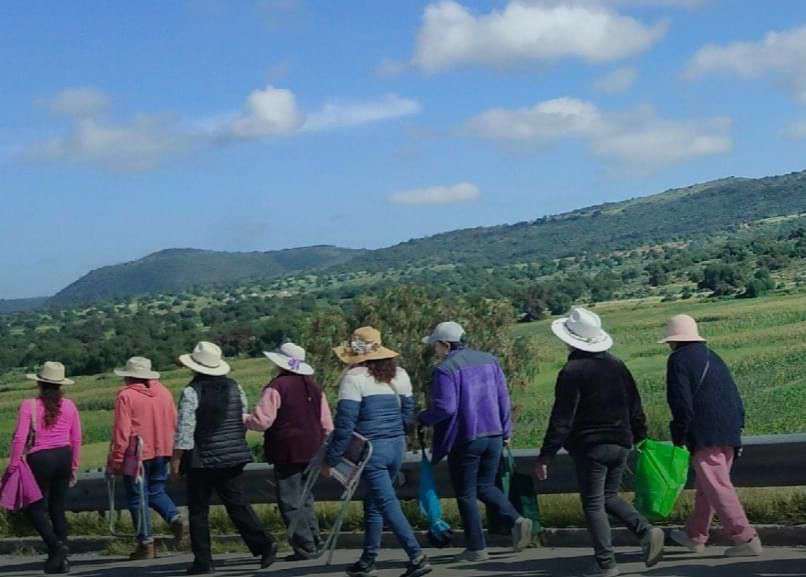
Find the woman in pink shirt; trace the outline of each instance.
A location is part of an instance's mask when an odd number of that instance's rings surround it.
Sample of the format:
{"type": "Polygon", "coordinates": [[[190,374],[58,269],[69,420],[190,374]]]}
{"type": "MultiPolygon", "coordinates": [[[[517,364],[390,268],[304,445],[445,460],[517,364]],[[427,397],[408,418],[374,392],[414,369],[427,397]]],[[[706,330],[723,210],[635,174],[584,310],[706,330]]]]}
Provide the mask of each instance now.
{"type": "Polygon", "coordinates": [[[41,489],[44,498],[29,506],[26,511],[33,525],[48,547],[48,558],[45,564],[45,573],[68,573],[69,569],[67,541],[68,529],[65,514],[65,498],[68,488],[75,485],[80,460],[81,428],[79,413],[74,403],[63,396],[62,385],[74,384],[72,380],[65,378],[65,368],[60,362],[45,362],[38,374],[28,374],[27,378],[38,382],[39,392],[37,398],[23,401],[20,407],[9,459],[10,465],[25,457],[41,489]],[[25,453],[26,442],[32,429],[32,424],[35,438],[26,458],[25,453]]]}
{"type": "Polygon", "coordinates": [[[295,529],[290,541],[297,559],[308,559],[316,556],[320,545],[319,529],[312,494],[300,508],[298,504],[305,481],[304,473],[309,463],[333,428],[331,412],[326,398],[312,376],[315,370],[305,362],[306,353],[303,348],[292,343],[285,343],[278,351],[264,353],[279,369],[278,374],[264,388],[259,402],[254,411],[246,419],[247,428],[265,433],[264,449],[266,461],[274,465],[278,505],[286,527],[296,518],[295,529]]]}

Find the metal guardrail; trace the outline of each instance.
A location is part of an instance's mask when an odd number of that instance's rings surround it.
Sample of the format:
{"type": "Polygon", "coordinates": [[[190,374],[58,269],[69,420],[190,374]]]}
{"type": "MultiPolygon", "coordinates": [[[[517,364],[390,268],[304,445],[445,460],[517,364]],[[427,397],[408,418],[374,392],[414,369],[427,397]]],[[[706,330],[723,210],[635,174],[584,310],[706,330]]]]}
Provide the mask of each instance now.
{"type": "MultiPolygon", "coordinates": [[[[778,487],[806,485],[806,434],[748,437],[744,439],[744,454],[734,465],[733,478],[736,487],[778,487]]],[[[67,503],[69,511],[103,511],[108,507],[106,485],[103,473],[82,474],[77,485],[68,492],[67,503]]],[[[260,463],[247,465],[245,472],[245,483],[250,502],[255,504],[276,502],[272,466],[260,463]]],[[[577,489],[572,459],[562,451],[552,464],[549,481],[535,483],[540,494],[574,493],[577,489]]],[[[402,468],[398,494],[402,500],[417,499],[420,454],[408,453],[402,468]]],[[[321,479],[315,488],[316,499],[323,502],[338,500],[342,492],[341,486],[334,481],[321,479]]],[[[433,470],[440,496],[448,498],[454,497],[447,466],[444,460],[433,470]]],[[[517,467],[524,472],[530,472],[538,455],[537,450],[513,450],[517,467]]],[[[183,484],[169,483],[168,492],[178,505],[186,505],[186,498],[183,484]]],[[[122,484],[117,484],[116,507],[126,508],[122,484]]],[[[632,481],[629,475],[625,479],[625,489],[629,490],[632,481]]],[[[355,498],[362,499],[364,494],[360,489],[355,498]]],[[[693,478],[690,474],[689,485],[693,478]]]]}

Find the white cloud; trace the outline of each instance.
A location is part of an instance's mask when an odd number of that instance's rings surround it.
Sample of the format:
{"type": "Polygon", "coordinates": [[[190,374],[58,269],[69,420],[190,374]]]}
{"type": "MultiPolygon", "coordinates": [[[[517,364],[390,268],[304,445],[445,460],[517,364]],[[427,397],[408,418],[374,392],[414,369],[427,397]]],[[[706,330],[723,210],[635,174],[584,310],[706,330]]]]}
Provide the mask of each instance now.
{"type": "Polygon", "coordinates": [[[686,76],[690,78],[698,78],[714,73],[728,73],[747,79],[769,77],[788,88],[797,100],[806,103],[806,25],[780,32],[768,32],[762,40],[755,42],[736,42],[723,45],[707,45],[697,51],[687,66],[686,76]]]}
{"type": "Polygon", "coordinates": [[[795,122],[783,131],[783,135],[788,138],[794,140],[799,140],[806,139],[806,120],[800,120],[795,122]]]}
{"type": "Polygon", "coordinates": [[[654,6],[691,9],[700,7],[711,2],[711,0],[600,0],[603,2],[618,5],[647,6],[654,6]]]}
{"type": "Polygon", "coordinates": [[[616,69],[597,79],[594,83],[594,88],[596,91],[608,94],[615,94],[625,92],[631,88],[637,78],[638,74],[636,69],[629,67],[623,67],[616,69]]]}
{"type": "Polygon", "coordinates": [[[658,117],[652,109],[646,108],[624,113],[611,113],[603,111],[590,102],[572,98],[559,98],[538,103],[531,107],[518,109],[494,109],[484,112],[468,121],[466,126],[471,133],[483,138],[510,143],[532,143],[545,145],[567,139],[579,139],[587,143],[595,155],[643,170],[656,168],[700,157],[724,153],[732,150],[731,121],[725,118],[714,118],[698,120],[669,120],[658,117]]]}
{"type": "Polygon", "coordinates": [[[421,111],[421,106],[417,101],[401,97],[396,94],[387,94],[383,98],[361,102],[345,103],[328,103],[319,111],[310,114],[301,130],[308,131],[318,131],[360,125],[417,114],[421,111]]]}
{"type": "Polygon", "coordinates": [[[472,201],[480,198],[480,192],[477,186],[468,182],[464,182],[453,185],[445,186],[437,186],[414,189],[399,192],[392,194],[388,197],[388,201],[394,204],[415,205],[438,205],[472,201]]]}
{"type": "Polygon", "coordinates": [[[667,29],[664,23],[647,25],[634,18],[622,15],[605,6],[594,3],[538,3],[521,0],[511,0],[503,10],[495,10],[478,16],[454,0],[443,0],[426,7],[421,28],[418,33],[413,65],[427,73],[434,73],[459,66],[476,64],[502,66],[528,61],[550,62],[566,58],[579,58],[593,63],[619,60],[645,51],[661,38],[667,29]]]}
{"type": "Polygon", "coordinates": [[[41,100],[41,102],[54,113],[78,117],[88,117],[95,116],[103,112],[107,108],[109,101],[108,95],[92,87],[71,87],[63,90],[51,98],[41,100]]]}
{"type": "Polygon", "coordinates": [[[303,113],[298,109],[294,93],[289,90],[276,88],[270,85],[264,89],[253,91],[249,96],[243,111],[222,128],[222,135],[240,139],[251,139],[291,134],[295,132],[303,125],[305,118],[303,113]]]}

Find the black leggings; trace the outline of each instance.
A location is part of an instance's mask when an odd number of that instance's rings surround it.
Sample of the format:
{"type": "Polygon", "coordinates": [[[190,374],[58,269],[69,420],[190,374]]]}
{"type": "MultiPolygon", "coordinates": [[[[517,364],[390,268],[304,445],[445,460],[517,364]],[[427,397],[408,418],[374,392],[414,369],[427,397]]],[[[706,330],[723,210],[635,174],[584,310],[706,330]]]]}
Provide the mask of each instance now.
{"type": "Polygon", "coordinates": [[[33,525],[45,543],[51,551],[55,551],[59,544],[66,544],[68,530],[65,513],[65,498],[69,485],[72,462],[72,450],[69,446],[30,453],[27,457],[27,461],[45,498],[27,507],[27,513],[33,525]]]}

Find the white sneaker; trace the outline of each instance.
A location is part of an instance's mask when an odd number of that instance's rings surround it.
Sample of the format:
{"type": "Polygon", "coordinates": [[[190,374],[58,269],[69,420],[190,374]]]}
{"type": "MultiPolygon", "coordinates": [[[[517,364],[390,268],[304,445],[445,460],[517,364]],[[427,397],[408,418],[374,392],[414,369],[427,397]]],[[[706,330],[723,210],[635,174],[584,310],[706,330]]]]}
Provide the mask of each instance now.
{"type": "Polygon", "coordinates": [[[662,529],[653,526],[642,540],[641,544],[644,556],[644,560],[647,567],[652,567],[658,563],[663,557],[663,552],[665,539],[665,535],[662,529]]]}
{"type": "Polygon", "coordinates": [[[488,561],[490,558],[489,554],[486,549],[484,550],[476,551],[466,550],[454,557],[453,562],[456,563],[476,563],[488,561]]]}
{"type": "Polygon", "coordinates": [[[532,530],[533,524],[531,520],[520,516],[516,521],[511,531],[512,537],[513,549],[516,553],[521,551],[528,547],[532,540],[532,530]]]}
{"type": "Polygon", "coordinates": [[[725,552],[725,557],[751,557],[760,556],[763,552],[763,547],[758,535],[748,542],[728,548],[725,552]]]}
{"type": "Polygon", "coordinates": [[[616,565],[608,569],[604,569],[595,564],[588,570],[584,573],[580,574],[579,577],[617,577],[622,574],[616,565]]]}
{"type": "Polygon", "coordinates": [[[693,552],[700,554],[704,553],[705,549],[705,545],[703,544],[694,542],[684,530],[675,529],[670,532],[670,538],[677,544],[688,549],[693,552]]]}

